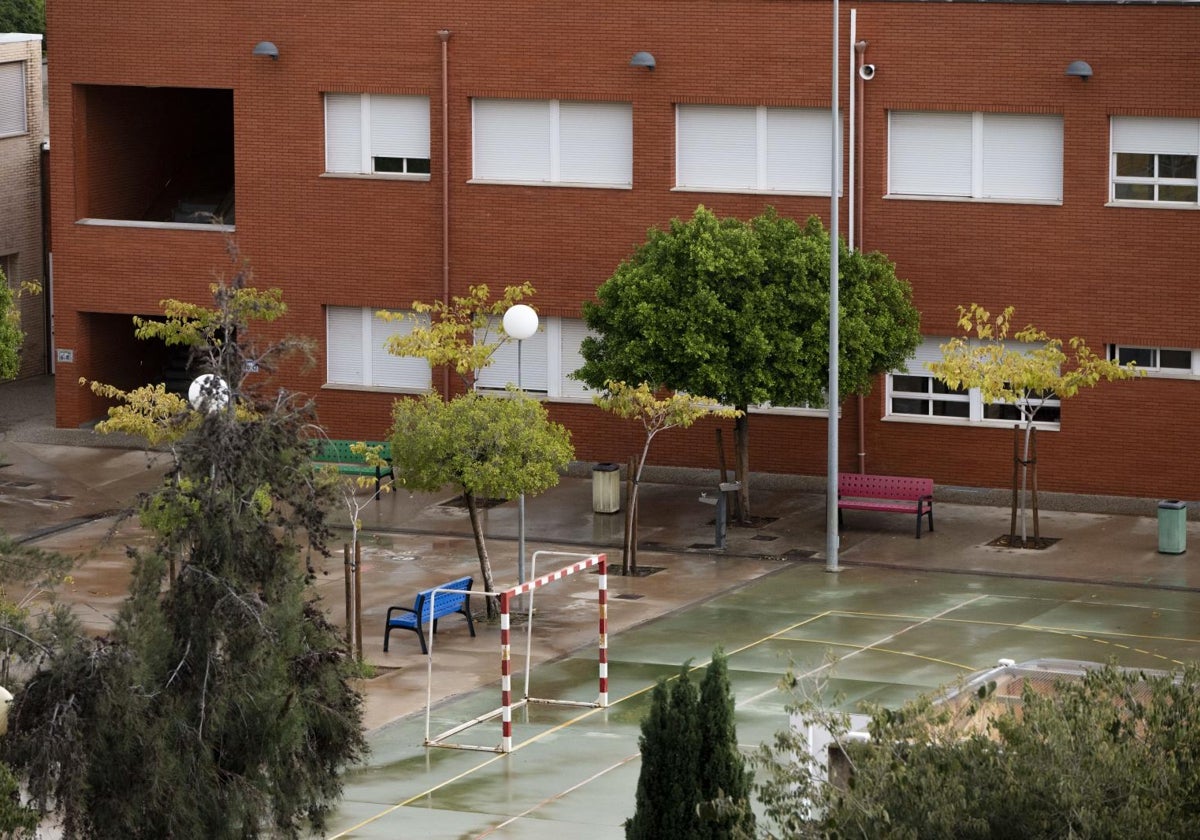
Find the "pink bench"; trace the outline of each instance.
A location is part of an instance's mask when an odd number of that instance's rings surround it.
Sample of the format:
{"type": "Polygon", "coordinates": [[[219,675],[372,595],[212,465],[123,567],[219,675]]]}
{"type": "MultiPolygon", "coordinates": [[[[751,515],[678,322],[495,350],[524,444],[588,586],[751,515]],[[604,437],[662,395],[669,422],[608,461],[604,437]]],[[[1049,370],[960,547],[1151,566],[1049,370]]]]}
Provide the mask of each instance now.
{"type": "Polygon", "coordinates": [[[837,507],[838,505],[839,528],[843,524],[842,509],[868,510],[916,514],[916,539],[921,537],[922,516],[928,516],[929,530],[933,531],[933,479],[849,473],[839,473],[837,507]]]}

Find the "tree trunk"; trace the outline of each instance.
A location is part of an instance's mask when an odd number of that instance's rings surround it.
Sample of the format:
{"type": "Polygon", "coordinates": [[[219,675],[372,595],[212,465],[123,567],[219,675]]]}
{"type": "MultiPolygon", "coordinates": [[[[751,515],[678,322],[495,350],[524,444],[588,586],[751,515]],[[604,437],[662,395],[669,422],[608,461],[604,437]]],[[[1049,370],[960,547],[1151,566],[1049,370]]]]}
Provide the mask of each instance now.
{"type": "Polygon", "coordinates": [[[749,524],[751,513],[749,490],[749,432],[748,423],[749,415],[747,406],[738,406],[742,413],[735,419],[735,478],[740,484],[738,492],[739,522],[744,525],[749,524]]]}
{"type": "Polygon", "coordinates": [[[1027,541],[1027,492],[1030,457],[1030,442],[1032,431],[1032,421],[1027,421],[1025,425],[1023,452],[1021,467],[1020,519],[1021,541],[1022,547],[1026,547],[1027,541]]]}
{"type": "MultiPolygon", "coordinates": [[[[630,457],[628,464],[627,493],[627,501],[625,523],[625,531],[623,537],[622,576],[637,575],[637,504],[638,492],[641,470],[636,458],[630,457]]],[[[644,453],[642,463],[644,467],[644,453]]]]}
{"type": "MultiPolygon", "coordinates": [[[[494,591],[493,576],[481,522],[479,516],[479,509],[474,494],[464,489],[464,500],[466,501],[480,565],[484,591],[489,592],[494,591]]],[[[495,597],[485,597],[487,619],[493,620],[499,616],[499,606],[495,597]]]]}

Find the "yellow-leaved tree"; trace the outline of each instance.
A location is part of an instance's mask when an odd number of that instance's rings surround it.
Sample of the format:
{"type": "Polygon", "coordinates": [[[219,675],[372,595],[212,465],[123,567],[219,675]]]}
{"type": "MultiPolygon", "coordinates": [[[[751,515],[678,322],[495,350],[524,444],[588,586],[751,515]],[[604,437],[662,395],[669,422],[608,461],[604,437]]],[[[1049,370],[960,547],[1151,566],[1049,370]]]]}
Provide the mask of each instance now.
{"type": "Polygon", "coordinates": [[[646,436],[632,482],[632,493],[628,502],[622,566],[622,575],[637,574],[636,557],[637,503],[640,481],[653,439],[660,432],[674,428],[688,428],[701,418],[710,416],[736,420],[743,413],[739,410],[717,406],[713,399],[677,392],[669,392],[659,396],[645,381],[634,387],[622,381],[609,380],[605,384],[605,391],[592,399],[600,408],[622,418],[640,421],[645,429],[646,436]]]}
{"type": "MultiPolygon", "coordinates": [[[[1064,342],[1031,325],[1012,332],[1014,309],[1011,305],[995,316],[982,306],[973,303],[968,307],[958,306],[958,325],[964,334],[940,346],[943,360],[925,365],[937,378],[954,390],[978,389],[985,405],[1000,402],[1014,406],[1019,414],[1023,443],[1014,473],[1013,502],[1009,544],[1017,546],[1016,525],[1020,512],[1020,547],[1027,547],[1026,494],[1031,476],[1036,489],[1036,459],[1031,454],[1031,442],[1038,413],[1051,402],[1059,403],[1101,382],[1127,379],[1142,374],[1132,362],[1124,365],[1095,354],[1081,337],[1073,337],[1064,342]],[[1017,472],[1021,486],[1018,493],[1017,472]]],[[[1035,492],[1034,499],[1035,530],[1037,517],[1035,492]]]]}

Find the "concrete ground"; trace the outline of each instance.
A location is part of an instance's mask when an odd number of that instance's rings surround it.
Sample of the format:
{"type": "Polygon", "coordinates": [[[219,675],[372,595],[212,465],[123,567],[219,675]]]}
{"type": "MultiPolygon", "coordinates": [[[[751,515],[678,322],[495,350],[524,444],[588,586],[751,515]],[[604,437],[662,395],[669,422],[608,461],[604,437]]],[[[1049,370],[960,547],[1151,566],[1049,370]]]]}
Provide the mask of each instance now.
{"type": "MultiPolygon", "coordinates": [[[[719,643],[729,652],[741,740],[749,746],[766,740],[787,720],[776,684],[791,660],[802,670],[820,670],[830,651],[841,656],[831,682],[850,705],[863,698],[893,704],[1005,658],[1117,659],[1142,667],[1165,667],[1196,658],[1200,606],[1199,523],[1187,522],[1191,554],[1159,555],[1154,500],[1126,500],[1122,509],[1145,510],[1145,515],[1045,509],[1040,531],[1059,541],[1040,552],[991,547],[988,542],[1008,531],[1008,508],[962,503],[972,494],[938,490],[934,531],[914,540],[912,519],[892,514],[847,511],[838,574],[825,573],[825,498],[807,482],[757,476],[754,499],[759,528],[730,528],[726,550],[714,550],[713,506],[701,504],[693,470],[643,484],[639,563],[658,571],[638,578],[609,574],[610,708],[604,711],[536,705],[517,713],[516,751],[507,756],[424,747],[424,736],[491,711],[499,705],[499,627],[481,620],[474,639],[457,616],[443,620],[430,658],[422,656],[413,633],[393,632],[389,653],[382,650],[383,617],[389,604],[410,604],[415,591],[479,570],[465,510],[452,504],[454,494],[388,494],[364,509],[363,617],[364,653],[379,675],[363,683],[373,755],[367,767],[349,774],[345,800],[333,822],[334,837],[393,837],[401,830],[429,837],[621,837],[620,824],[631,812],[637,772],[637,729],[649,687],[690,658],[701,664],[719,643]]],[[[129,573],[124,547],[147,539],[137,528],[114,517],[137,493],[155,487],[168,465],[164,457],[88,431],[52,429],[52,379],[0,384],[0,529],[27,542],[84,556],[61,597],[96,631],[105,628],[124,596],[129,573]]],[[[530,664],[533,696],[596,700],[597,577],[578,573],[536,594],[530,664]]],[[[526,500],[527,550],[607,554],[619,568],[622,515],[592,513],[592,482],[585,469],[542,496],[526,500]]],[[[498,588],[516,583],[517,505],[509,503],[486,510],[485,523],[498,588]]],[[[342,559],[313,557],[318,590],[334,620],[344,621],[342,559]]],[[[455,737],[479,745],[497,744],[500,724],[490,720],[455,737]]],[[[514,634],[514,674],[524,673],[523,622],[514,634]]],[[[572,559],[539,556],[539,574],[572,559]]],[[[715,485],[715,470],[699,478],[715,485]]]]}

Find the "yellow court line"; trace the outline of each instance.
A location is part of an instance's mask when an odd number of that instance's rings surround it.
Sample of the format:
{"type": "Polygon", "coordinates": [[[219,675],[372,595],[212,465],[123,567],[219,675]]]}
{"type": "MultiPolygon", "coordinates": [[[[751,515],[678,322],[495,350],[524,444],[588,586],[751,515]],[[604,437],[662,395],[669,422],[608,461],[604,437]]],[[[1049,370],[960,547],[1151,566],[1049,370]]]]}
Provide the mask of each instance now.
{"type": "Polygon", "coordinates": [[[1117,647],[1139,653],[1156,658],[1184,667],[1187,663],[1158,653],[1140,648],[1136,648],[1094,637],[1076,633],[1071,634],[1071,636],[1080,640],[1093,642],[1103,645],[1117,647]]]}
{"type": "MultiPolygon", "coordinates": [[[[338,840],[357,830],[377,821],[401,808],[432,795],[441,789],[462,779],[517,751],[546,737],[574,725],[591,716],[637,697],[653,689],[653,684],[632,692],[617,699],[604,708],[594,708],[535,735],[515,746],[510,753],[493,756],[483,762],[402,801],[394,804],[382,811],[337,834],[331,836],[330,840],[338,840]]],[[[795,623],[774,633],[730,651],[727,656],[742,652],[750,648],[779,636],[785,633],[829,615],[832,611],[827,611],[795,623]]],[[[689,669],[689,673],[707,667],[710,660],[689,669]]],[[[668,680],[676,678],[674,674],[668,680]]]]}
{"type": "MultiPolygon", "coordinates": [[[[1076,635],[1085,634],[1084,630],[1077,628],[982,620],[954,618],[926,619],[944,622],[1013,628],[1076,635]]],[[[1103,635],[1119,638],[1200,644],[1200,639],[1180,637],[1135,634],[1116,631],[1101,631],[1103,635]]],[[[828,613],[853,617],[882,618],[911,621],[925,617],[898,614],[832,610],[828,613]]]]}

